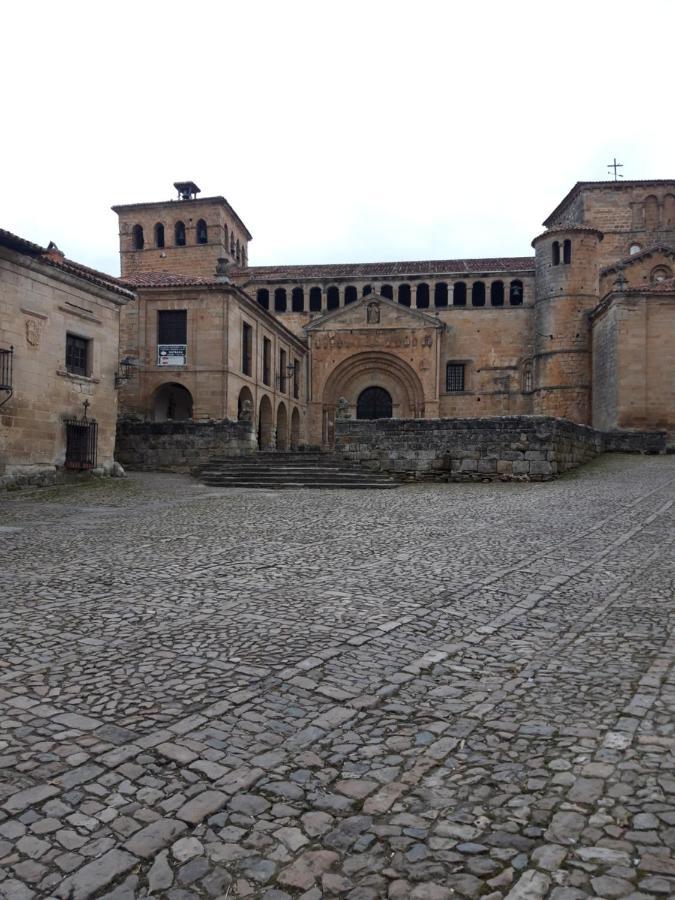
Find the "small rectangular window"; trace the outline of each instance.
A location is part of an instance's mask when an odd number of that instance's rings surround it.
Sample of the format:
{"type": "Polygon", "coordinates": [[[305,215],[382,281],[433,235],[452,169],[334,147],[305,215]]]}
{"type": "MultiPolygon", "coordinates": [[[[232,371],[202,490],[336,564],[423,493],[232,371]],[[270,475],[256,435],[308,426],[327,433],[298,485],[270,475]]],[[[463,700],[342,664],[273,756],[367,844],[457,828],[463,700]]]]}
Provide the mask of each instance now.
{"type": "Polygon", "coordinates": [[[464,391],[464,372],[465,368],[464,364],[448,363],[446,370],[446,392],[460,392],[464,391]]]}
{"type": "Polygon", "coordinates": [[[269,386],[271,383],[271,340],[264,338],[263,341],[263,383],[269,386]]]}
{"type": "Polygon", "coordinates": [[[89,374],[90,340],[68,333],[66,336],[66,370],[70,373],[85,376],[89,374]]]}
{"type": "Polygon", "coordinates": [[[242,368],[243,374],[251,376],[252,372],[252,359],[253,331],[252,326],[248,323],[244,322],[242,332],[242,368]]]}

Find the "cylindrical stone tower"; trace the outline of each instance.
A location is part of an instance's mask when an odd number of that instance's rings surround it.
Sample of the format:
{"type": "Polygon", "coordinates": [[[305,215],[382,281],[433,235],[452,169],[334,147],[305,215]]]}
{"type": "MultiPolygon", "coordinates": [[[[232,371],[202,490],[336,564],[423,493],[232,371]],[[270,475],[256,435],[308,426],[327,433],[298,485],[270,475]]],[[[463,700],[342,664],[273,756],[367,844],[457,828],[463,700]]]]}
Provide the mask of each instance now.
{"type": "Polygon", "coordinates": [[[591,346],[588,314],[599,302],[598,246],[603,237],[602,231],[589,227],[569,225],[553,228],[534,239],[536,274],[536,288],[534,338],[534,414],[563,417],[582,424],[590,424],[591,346]]]}

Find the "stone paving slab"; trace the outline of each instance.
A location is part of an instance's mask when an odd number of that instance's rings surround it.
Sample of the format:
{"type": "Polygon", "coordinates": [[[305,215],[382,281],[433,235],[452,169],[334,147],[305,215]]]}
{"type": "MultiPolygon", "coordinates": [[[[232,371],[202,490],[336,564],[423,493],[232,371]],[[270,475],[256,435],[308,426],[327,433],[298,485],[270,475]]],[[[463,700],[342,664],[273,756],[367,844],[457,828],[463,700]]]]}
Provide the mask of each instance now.
{"type": "Polygon", "coordinates": [[[626,897],[635,900],[675,896],[675,636],[673,628],[675,458],[606,457],[568,478],[545,484],[414,485],[391,492],[256,492],[210,490],[183,476],[151,475],[8,496],[0,503],[0,898],[40,898],[236,898],[375,898],[527,900],[626,897]]]}

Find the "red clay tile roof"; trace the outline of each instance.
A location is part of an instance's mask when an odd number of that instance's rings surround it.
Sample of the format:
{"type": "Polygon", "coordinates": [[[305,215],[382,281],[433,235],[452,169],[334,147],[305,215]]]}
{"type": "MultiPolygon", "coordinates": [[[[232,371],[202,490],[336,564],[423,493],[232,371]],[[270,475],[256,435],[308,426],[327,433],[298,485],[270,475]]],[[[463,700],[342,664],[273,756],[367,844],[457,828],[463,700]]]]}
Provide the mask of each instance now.
{"type": "Polygon", "coordinates": [[[621,189],[638,185],[648,186],[652,185],[656,186],[668,184],[675,186],[675,180],[668,179],[646,180],[629,180],[616,181],[612,180],[596,181],[578,181],[542,224],[547,227],[577,195],[581,190],[607,187],[611,187],[621,189]]]}
{"type": "Polygon", "coordinates": [[[616,288],[612,289],[616,292],[625,293],[671,293],[675,292],[675,278],[670,278],[659,282],[652,283],[639,286],[631,287],[627,287],[620,291],[616,288]]]}
{"type": "Polygon", "coordinates": [[[317,280],[344,277],[363,278],[402,277],[418,275],[467,274],[489,272],[534,271],[534,257],[516,257],[512,258],[496,258],[362,263],[272,266],[254,266],[237,273],[246,276],[252,281],[308,278],[317,280]]]}
{"type": "Polygon", "coordinates": [[[133,291],[126,287],[123,282],[115,277],[83,265],[67,258],[57,250],[46,248],[22,238],[4,229],[0,229],[0,245],[4,246],[37,259],[41,262],[89,282],[129,298],[133,298],[133,291]]]}
{"type": "Polygon", "coordinates": [[[139,272],[125,275],[121,280],[133,288],[145,287],[204,286],[222,286],[227,283],[217,281],[214,276],[202,276],[170,273],[164,272],[139,272]]]}

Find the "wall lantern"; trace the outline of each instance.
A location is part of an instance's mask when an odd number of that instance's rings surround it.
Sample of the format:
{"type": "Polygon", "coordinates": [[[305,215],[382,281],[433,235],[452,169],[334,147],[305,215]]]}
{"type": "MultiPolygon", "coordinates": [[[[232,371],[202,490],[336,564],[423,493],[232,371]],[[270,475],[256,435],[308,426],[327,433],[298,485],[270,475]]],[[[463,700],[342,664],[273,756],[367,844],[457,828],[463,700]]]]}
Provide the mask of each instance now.
{"type": "Polygon", "coordinates": [[[133,358],[129,356],[125,356],[119,363],[119,370],[115,375],[115,387],[119,387],[129,381],[133,375],[134,371],[137,367],[137,361],[133,358]]]}

